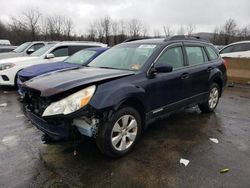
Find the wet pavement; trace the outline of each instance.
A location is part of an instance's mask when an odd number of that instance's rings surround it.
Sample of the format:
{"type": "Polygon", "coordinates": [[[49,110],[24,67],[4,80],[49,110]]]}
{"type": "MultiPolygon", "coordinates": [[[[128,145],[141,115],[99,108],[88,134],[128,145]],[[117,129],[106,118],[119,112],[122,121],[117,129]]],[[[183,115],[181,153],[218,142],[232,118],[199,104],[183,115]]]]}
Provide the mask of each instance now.
{"type": "Polygon", "coordinates": [[[49,144],[43,144],[41,140],[42,133],[38,130],[22,115],[21,106],[17,100],[17,94],[13,89],[5,88],[0,88],[0,105],[7,102],[7,107],[0,107],[0,188],[25,187],[228,187],[250,187],[250,87],[238,87],[227,88],[215,112],[211,114],[201,114],[198,108],[194,108],[180,112],[164,120],[152,124],[142,137],[132,153],[120,159],[109,159],[101,154],[92,139],[84,139],[79,143],[68,142],[49,144]],[[190,162],[187,167],[179,164],[180,158],[188,159],[190,162]],[[222,168],[230,168],[229,172],[223,174],[219,173],[222,168]],[[208,138],[218,138],[219,144],[214,143],[208,138]],[[76,148],[76,155],[73,154],[76,148]]]}

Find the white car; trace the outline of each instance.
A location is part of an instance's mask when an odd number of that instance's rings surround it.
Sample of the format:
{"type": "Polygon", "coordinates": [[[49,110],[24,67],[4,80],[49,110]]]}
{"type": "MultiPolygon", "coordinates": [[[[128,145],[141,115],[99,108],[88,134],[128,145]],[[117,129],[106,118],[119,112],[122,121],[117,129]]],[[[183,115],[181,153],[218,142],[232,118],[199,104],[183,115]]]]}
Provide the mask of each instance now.
{"type": "Polygon", "coordinates": [[[87,48],[94,47],[106,47],[107,45],[102,43],[92,42],[58,42],[60,43],[49,44],[41,48],[29,56],[23,57],[18,57],[0,60],[0,85],[9,86],[15,86],[17,82],[17,73],[24,68],[34,65],[46,63],[62,61],[69,56],[80,50],[87,48]]]}
{"type": "Polygon", "coordinates": [[[238,42],[230,44],[221,49],[220,52],[221,57],[226,57],[239,58],[244,57],[249,58],[250,56],[250,41],[240,41],[242,42],[238,42]]]}
{"type": "Polygon", "coordinates": [[[22,44],[16,48],[12,51],[11,52],[1,53],[0,55],[0,59],[3,59],[16,57],[27,56],[31,54],[37,50],[45,46],[46,45],[52,43],[50,42],[38,41],[34,41],[32,42],[26,42],[22,44]]]}

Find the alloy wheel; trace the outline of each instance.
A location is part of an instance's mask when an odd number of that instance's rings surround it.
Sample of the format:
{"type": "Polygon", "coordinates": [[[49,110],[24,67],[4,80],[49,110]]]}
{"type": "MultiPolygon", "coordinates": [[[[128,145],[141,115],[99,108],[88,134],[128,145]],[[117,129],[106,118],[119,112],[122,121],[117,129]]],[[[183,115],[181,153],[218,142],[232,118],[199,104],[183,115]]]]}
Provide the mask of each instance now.
{"type": "Polygon", "coordinates": [[[119,151],[123,151],[129,148],[134,142],[136,138],[138,130],[138,124],[135,118],[131,115],[123,115],[117,120],[113,127],[111,135],[111,141],[112,145],[115,149],[119,151]]]}

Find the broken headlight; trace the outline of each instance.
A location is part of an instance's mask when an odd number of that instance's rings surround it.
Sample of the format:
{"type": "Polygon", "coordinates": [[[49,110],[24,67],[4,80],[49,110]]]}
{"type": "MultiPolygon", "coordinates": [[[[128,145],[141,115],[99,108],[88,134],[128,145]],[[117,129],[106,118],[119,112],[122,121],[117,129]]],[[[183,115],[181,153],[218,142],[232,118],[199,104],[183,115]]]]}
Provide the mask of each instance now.
{"type": "Polygon", "coordinates": [[[92,97],[95,91],[96,87],[95,85],[88,87],[77,92],[59,101],[51,103],[45,110],[42,116],[49,116],[61,114],[65,114],[64,115],[72,113],[78,110],[88,104],[88,103],[92,97]]]}

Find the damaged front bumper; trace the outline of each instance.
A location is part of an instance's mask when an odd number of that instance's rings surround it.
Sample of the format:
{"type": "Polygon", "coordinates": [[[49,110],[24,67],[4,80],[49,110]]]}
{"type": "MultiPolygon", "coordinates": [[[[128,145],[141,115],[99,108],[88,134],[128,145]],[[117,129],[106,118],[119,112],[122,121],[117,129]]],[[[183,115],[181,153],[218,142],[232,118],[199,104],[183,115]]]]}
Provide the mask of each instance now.
{"type": "Polygon", "coordinates": [[[41,117],[33,112],[26,106],[25,105],[24,112],[24,113],[29,120],[40,130],[52,138],[56,140],[62,139],[67,140],[75,136],[75,134],[79,134],[90,137],[95,137],[97,133],[99,123],[100,123],[98,118],[95,118],[91,117],[89,113],[82,115],[78,114],[78,115],[74,117],[62,118],[49,118],[49,119],[41,117]]]}

